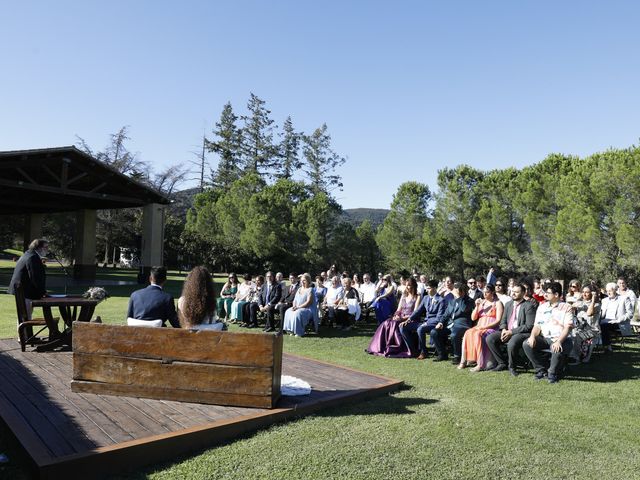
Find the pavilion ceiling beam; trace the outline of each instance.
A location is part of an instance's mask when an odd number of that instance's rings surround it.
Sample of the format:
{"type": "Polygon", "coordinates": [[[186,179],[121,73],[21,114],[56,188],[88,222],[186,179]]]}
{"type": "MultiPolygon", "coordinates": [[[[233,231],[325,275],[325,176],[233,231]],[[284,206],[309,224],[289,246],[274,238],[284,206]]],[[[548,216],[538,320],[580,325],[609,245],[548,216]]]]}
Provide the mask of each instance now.
{"type": "Polygon", "coordinates": [[[45,172],[46,172],[55,179],[57,183],[61,183],[61,181],[60,177],[56,174],[45,164],[43,164],[42,167],[45,172]]]}
{"type": "Polygon", "coordinates": [[[38,184],[21,168],[17,168],[16,170],[25,178],[31,183],[35,185],[38,184]]]}
{"type": "Polygon", "coordinates": [[[42,185],[27,184],[21,181],[13,181],[0,179],[0,186],[3,186],[27,190],[51,193],[98,200],[109,201],[109,200],[133,205],[134,206],[141,206],[147,203],[149,203],[139,198],[101,193],[95,193],[70,189],[66,188],[46,186],[42,185]]]}
{"type": "Polygon", "coordinates": [[[7,161],[3,161],[1,156],[0,159],[0,169],[14,169],[20,167],[25,168],[35,166],[42,166],[45,161],[50,164],[54,164],[59,161],[54,158],[40,157],[28,158],[21,160],[7,161]]]}
{"type": "Polygon", "coordinates": [[[85,172],[83,172],[75,176],[68,180],[67,185],[67,186],[73,183],[82,178],[86,177],[89,174],[85,172]]]}

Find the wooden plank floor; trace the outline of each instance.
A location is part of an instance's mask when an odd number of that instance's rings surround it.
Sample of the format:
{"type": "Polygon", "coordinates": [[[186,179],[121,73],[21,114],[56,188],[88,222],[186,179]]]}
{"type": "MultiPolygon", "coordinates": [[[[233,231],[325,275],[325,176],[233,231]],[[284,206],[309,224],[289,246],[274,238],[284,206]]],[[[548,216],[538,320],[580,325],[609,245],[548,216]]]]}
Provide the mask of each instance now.
{"type": "Polygon", "coordinates": [[[275,409],[232,407],[88,394],[71,393],[72,353],[49,353],[21,352],[16,339],[0,339],[0,415],[31,457],[41,478],[93,478],[96,472],[113,473],[124,467],[129,468],[168,460],[179,454],[208,447],[260,428],[350,400],[361,400],[398,389],[402,382],[288,354],[283,355],[283,374],[300,378],[311,384],[313,390],[310,396],[282,397],[275,409]]]}

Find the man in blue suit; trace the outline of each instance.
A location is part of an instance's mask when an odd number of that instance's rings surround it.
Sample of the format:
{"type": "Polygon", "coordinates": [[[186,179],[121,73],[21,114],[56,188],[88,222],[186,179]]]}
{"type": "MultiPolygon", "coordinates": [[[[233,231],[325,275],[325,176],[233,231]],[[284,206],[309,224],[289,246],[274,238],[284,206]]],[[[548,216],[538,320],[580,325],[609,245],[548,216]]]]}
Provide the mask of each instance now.
{"type": "Polygon", "coordinates": [[[164,327],[167,319],[174,328],[180,328],[177,316],[173,297],[168,293],[163,291],[163,286],[167,278],[167,270],[163,267],[153,267],[149,276],[150,285],[143,289],[132,292],[129,302],[127,317],[141,320],[162,320],[164,327]]]}
{"type": "Polygon", "coordinates": [[[437,293],[438,281],[433,279],[427,282],[425,293],[420,305],[407,321],[401,323],[400,332],[406,343],[412,353],[419,351],[418,359],[422,360],[427,358],[427,351],[426,336],[438,323],[442,322],[443,315],[446,308],[447,302],[442,296],[437,293]]]}

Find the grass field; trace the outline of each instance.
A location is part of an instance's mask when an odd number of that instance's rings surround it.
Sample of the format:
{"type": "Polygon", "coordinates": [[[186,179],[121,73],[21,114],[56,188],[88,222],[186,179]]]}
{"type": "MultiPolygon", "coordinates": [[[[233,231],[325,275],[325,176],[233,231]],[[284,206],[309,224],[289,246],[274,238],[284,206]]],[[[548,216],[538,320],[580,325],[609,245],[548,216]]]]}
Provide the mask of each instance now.
{"type": "MultiPolygon", "coordinates": [[[[636,430],[640,413],[640,348],[636,343],[609,356],[595,353],[591,364],[571,367],[568,378],[555,385],[535,382],[530,373],[514,378],[505,373],[459,371],[450,364],[371,357],[363,352],[375,328],[371,324],[346,333],[326,329],[303,338],[285,337],[285,351],[300,354],[362,370],[404,380],[408,388],[396,394],[332,409],[316,415],[264,430],[227,444],[186,457],[168,458],[166,463],[120,477],[134,479],[214,478],[287,479],[321,479],[434,478],[438,479],[577,478],[640,478],[640,440],[636,430]]],[[[96,314],[111,323],[123,322],[128,295],[134,287],[108,287],[111,297],[97,307],[96,314]]],[[[21,478],[24,474],[24,460],[5,428],[0,431],[0,452],[8,452],[11,462],[0,468],[1,478],[21,478]]],[[[0,294],[0,337],[15,336],[15,307],[11,296],[0,294]]],[[[183,276],[172,275],[167,287],[177,297],[183,276]]],[[[122,272],[104,274],[110,277],[122,272]]]]}

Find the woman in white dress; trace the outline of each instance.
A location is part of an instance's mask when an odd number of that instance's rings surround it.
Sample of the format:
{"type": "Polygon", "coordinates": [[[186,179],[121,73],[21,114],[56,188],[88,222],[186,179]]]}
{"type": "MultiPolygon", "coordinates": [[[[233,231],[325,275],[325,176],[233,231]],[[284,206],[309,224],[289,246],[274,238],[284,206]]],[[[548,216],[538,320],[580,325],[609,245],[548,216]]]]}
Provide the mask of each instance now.
{"type": "Polygon", "coordinates": [[[307,325],[311,321],[315,322],[315,297],[311,282],[311,276],[307,273],[303,273],[301,281],[301,286],[298,290],[294,299],[293,306],[285,311],[283,330],[289,332],[297,337],[303,336],[307,325]]]}
{"type": "Polygon", "coordinates": [[[253,283],[251,274],[248,273],[244,275],[244,282],[239,285],[238,290],[231,305],[230,320],[239,323],[243,322],[243,305],[247,302],[252,290],[255,289],[255,284],[253,283]]]}

